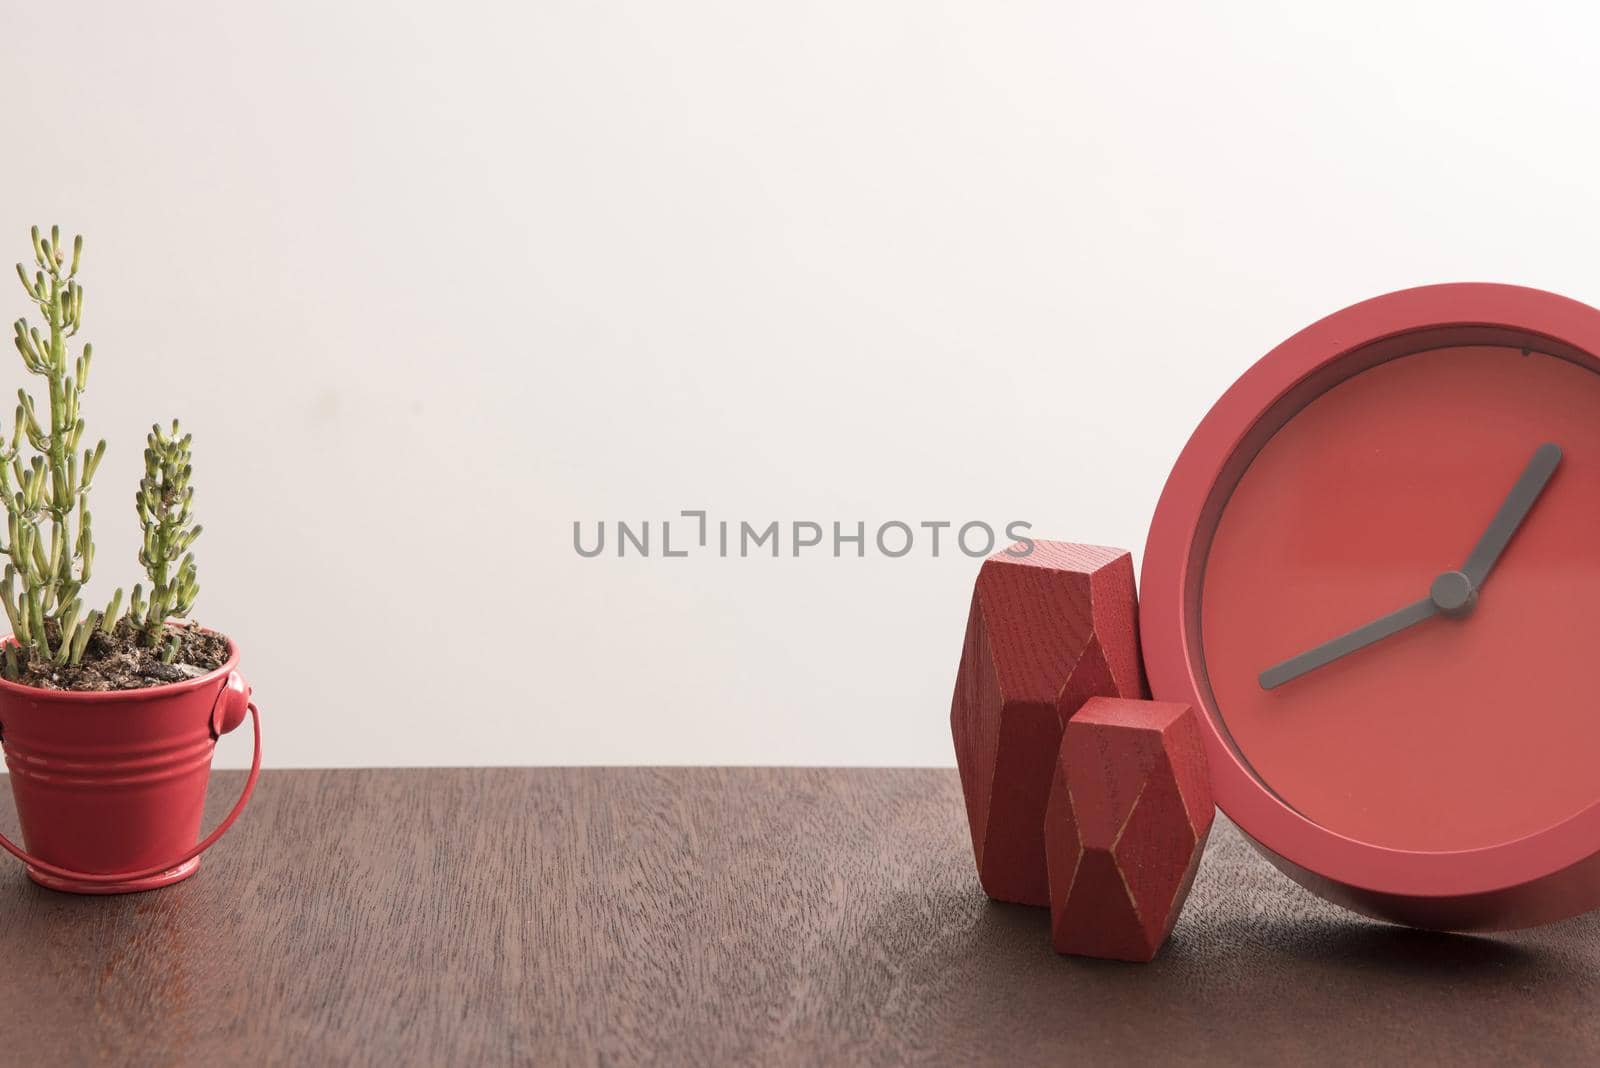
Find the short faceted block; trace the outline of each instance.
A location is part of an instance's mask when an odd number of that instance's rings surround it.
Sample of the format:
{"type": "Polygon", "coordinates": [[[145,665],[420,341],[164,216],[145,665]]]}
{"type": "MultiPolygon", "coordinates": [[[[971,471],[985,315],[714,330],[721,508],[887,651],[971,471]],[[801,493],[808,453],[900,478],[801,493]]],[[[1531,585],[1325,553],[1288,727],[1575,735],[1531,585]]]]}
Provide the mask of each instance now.
{"type": "Polygon", "coordinates": [[[1059,952],[1132,961],[1150,961],[1171,934],[1192,883],[1214,815],[1200,724],[1188,705],[1138,700],[1096,698],[1088,701],[1064,728],[1045,821],[1054,946],[1059,952]]]}
{"type": "Polygon", "coordinates": [[[990,898],[1044,907],[1050,903],[1044,843],[1044,816],[1064,724],[1092,695],[1142,697],[1145,685],[1138,645],[1134,576],[1130,553],[1114,548],[1039,541],[1028,556],[1014,556],[1006,549],[986,559],[976,581],[952,705],[951,726],[980,882],[990,898]]]}

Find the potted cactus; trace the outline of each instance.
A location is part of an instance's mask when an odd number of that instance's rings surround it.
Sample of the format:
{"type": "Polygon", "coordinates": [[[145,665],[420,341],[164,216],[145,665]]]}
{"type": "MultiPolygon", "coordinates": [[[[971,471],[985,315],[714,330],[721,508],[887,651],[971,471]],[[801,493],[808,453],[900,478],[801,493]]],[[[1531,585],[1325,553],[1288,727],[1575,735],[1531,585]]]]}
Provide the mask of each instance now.
{"type": "Polygon", "coordinates": [[[42,401],[20,388],[13,426],[0,437],[0,493],[5,519],[0,601],[12,629],[0,655],[0,735],[25,847],[0,836],[0,846],[26,862],[31,879],[53,889],[82,893],[122,893],[168,885],[194,874],[201,854],[237,820],[260,774],[260,732],[248,686],[237,670],[238,651],[228,638],[187,619],[199,589],[192,546],[202,530],[194,521],[190,439],[177,422],[151,429],[135,501],[144,536],[137,558],[145,573],[126,602],[119,586],[102,609],[85,605],[96,554],[88,499],[107,442],[86,443],[83,405],[94,354],[91,344],[77,342],[85,302],[79,276],[83,238],[65,248],[56,227],[47,236],[32,230],[33,267],[18,264],[18,276],[41,321],[17,320],[14,341],[27,372],[39,379],[42,401]],[[204,842],[197,842],[216,739],[242,722],[247,710],[252,716],[256,744],[251,773],[233,811],[204,842]]]}

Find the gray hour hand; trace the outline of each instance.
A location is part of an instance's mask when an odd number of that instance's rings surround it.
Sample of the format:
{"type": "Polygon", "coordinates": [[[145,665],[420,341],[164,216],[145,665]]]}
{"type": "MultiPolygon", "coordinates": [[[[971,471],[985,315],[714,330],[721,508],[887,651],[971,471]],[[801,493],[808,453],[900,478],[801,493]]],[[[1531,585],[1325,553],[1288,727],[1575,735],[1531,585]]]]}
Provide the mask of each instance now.
{"type": "Polygon", "coordinates": [[[1262,688],[1269,690],[1434,616],[1441,609],[1431,596],[1370,622],[1276,665],[1261,673],[1259,681],[1262,688]]]}
{"type": "Polygon", "coordinates": [[[1539,446],[1461,569],[1475,589],[1482,584],[1537,500],[1562,459],[1562,451],[1557,444],[1546,443],[1539,446]]]}

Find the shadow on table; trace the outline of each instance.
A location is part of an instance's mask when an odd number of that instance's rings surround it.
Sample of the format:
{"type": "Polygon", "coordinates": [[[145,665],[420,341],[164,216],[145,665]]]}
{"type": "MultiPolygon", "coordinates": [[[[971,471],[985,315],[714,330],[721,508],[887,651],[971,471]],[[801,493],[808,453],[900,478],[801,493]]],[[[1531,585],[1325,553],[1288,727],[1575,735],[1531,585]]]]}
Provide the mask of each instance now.
{"type": "MultiPolygon", "coordinates": [[[[1589,974],[1570,954],[1538,942],[1527,942],[1523,933],[1458,934],[1408,928],[1351,915],[1347,916],[1265,916],[1211,926],[1181,927],[1153,962],[1144,965],[1052,955],[1057,960],[1121,971],[1214,966],[1250,960],[1278,971],[1300,967],[1350,967],[1421,978],[1436,975],[1460,979],[1464,970],[1480,969],[1500,982],[1516,980],[1521,971],[1537,971],[1545,978],[1564,969],[1579,977],[1589,974]]],[[[975,937],[998,946],[1018,948],[1035,943],[1050,946],[1050,924],[1047,910],[988,901],[974,928],[975,937]]],[[[1548,941],[1592,942],[1600,937],[1600,912],[1541,929],[1548,941]]]]}
{"type": "Polygon", "coordinates": [[[1559,956],[1495,937],[1418,930],[1352,917],[1348,920],[1319,919],[1269,925],[1260,933],[1269,950],[1307,963],[1401,972],[1416,978],[1446,975],[1458,980],[1466,972],[1479,970],[1501,982],[1526,970],[1540,970],[1555,965],[1559,956]]]}
{"type": "Polygon", "coordinates": [[[1164,1057],[1186,1047],[1194,1056],[1318,1060],[1383,1050],[1383,1059],[1441,1056],[1441,1050],[1467,1050],[1474,1058],[1513,1053],[1531,1018],[1557,1016],[1563,1024],[1539,1033],[1544,1052],[1560,1057],[1591,1043],[1586,1030],[1596,983],[1584,961],[1600,932],[1600,922],[1590,916],[1527,934],[1476,936],[1419,931],[1320,910],[1260,915],[1245,907],[1185,922],[1153,962],[1140,964],[1060,956],[1051,947],[1047,910],[987,902],[978,908],[950,967],[944,1010],[960,1039],[954,1051],[980,1058],[985,1049],[1021,1043],[1032,1056],[1085,1045],[1164,1057]]]}

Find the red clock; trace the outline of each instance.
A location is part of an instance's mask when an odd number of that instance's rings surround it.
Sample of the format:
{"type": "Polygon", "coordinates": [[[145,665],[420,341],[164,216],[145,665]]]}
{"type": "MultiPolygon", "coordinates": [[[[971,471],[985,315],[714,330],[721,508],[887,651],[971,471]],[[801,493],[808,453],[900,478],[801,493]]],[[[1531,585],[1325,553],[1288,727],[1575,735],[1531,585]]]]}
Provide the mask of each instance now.
{"type": "Polygon", "coordinates": [[[1443,930],[1509,928],[1560,919],[1600,905],[1600,311],[1553,294],[1511,286],[1461,283],[1408,290],[1358,304],[1310,326],[1266,355],[1217,402],[1182,451],[1158,505],[1145,552],[1140,606],[1144,655],[1153,695],[1201,710],[1216,802],[1282,869],[1311,890],[1369,915],[1443,930]]]}

